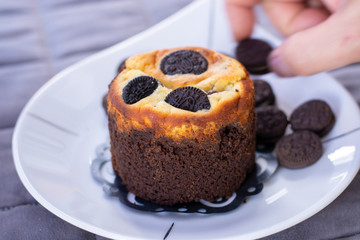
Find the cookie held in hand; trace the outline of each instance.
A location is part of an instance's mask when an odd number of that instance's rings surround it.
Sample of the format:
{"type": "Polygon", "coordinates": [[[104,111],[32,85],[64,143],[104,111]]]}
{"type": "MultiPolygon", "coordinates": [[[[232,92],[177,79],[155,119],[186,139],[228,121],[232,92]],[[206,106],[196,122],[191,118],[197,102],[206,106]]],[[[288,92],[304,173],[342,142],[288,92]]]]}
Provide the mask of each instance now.
{"type": "Polygon", "coordinates": [[[266,42],[262,40],[258,39],[246,39],[239,42],[236,51],[236,57],[238,61],[240,61],[251,74],[265,74],[270,72],[267,62],[268,57],[273,48],[266,42]]]}

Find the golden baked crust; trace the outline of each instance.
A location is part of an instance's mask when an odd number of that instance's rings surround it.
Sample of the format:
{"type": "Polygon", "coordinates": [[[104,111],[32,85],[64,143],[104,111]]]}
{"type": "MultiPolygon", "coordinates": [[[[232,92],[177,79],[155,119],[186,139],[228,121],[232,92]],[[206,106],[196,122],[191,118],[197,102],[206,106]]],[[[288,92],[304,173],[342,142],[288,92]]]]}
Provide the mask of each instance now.
{"type": "Polygon", "coordinates": [[[124,131],[136,130],[154,129],[155,137],[168,136],[178,140],[185,138],[201,138],[203,134],[211,135],[223,125],[232,122],[238,122],[239,124],[248,123],[254,103],[254,93],[252,81],[245,69],[238,61],[226,56],[204,48],[196,47],[186,47],[182,48],[158,50],[147,53],[136,55],[126,60],[126,67],[111,83],[108,95],[108,114],[117,114],[117,125],[124,131]],[[170,76],[162,73],[159,66],[162,59],[165,55],[181,49],[189,49],[197,51],[203,55],[209,62],[209,66],[207,71],[199,75],[189,74],[179,74],[170,76]],[[172,106],[164,101],[165,98],[173,89],[184,86],[193,86],[201,89],[209,94],[208,96],[211,106],[210,110],[202,110],[195,112],[186,111],[172,106]],[[159,80],[164,86],[159,86],[153,94],[131,105],[126,104],[122,98],[122,90],[127,83],[136,77],[144,75],[151,76],[159,80]]]}

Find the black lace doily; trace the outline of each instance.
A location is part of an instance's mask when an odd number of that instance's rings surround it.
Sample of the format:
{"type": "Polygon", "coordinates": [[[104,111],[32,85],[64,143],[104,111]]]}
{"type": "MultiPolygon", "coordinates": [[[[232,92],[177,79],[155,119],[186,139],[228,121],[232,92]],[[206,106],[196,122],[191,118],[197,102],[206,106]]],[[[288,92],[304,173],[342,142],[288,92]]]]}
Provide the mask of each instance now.
{"type": "Polygon", "coordinates": [[[277,164],[276,160],[269,154],[256,154],[257,162],[256,167],[247,177],[239,189],[228,199],[220,198],[214,202],[209,202],[201,199],[200,202],[193,202],[185,204],[178,204],[170,206],[156,204],[145,200],[127,191],[126,187],[122,183],[121,178],[113,173],[110,159],[109,144],[101,144],[96,151],[98,157],[91,162],[91,171],[93,176],[98,182],[102,183],[103,190],[108,196],[118,197],[121,203],[131,208],[143,211],[152,212],[168,212],[191,213],[200,213],[204,214],[228,212],[237,208],[245,201],[247,197],[260,193],[263,188],[262,182],[271,175],[276,170],[277,164]]]}

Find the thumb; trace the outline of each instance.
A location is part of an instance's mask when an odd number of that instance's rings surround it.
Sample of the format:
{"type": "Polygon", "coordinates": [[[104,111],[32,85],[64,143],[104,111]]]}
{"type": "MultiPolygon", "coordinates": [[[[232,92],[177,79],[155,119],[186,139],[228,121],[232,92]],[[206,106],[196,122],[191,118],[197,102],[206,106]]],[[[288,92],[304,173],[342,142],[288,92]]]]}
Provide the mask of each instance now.
{"type": "Polygon", "coordinates": [[[359,28],[360,16],[359,12],[360,6],[360,0],[349,0],[339,9],[326,20],[315,26],[298,32],[289,37],[277,48],[270,54],[268,61],[271,69],[280,76],[287,77],[298,75],[309,75],[336,68],[360,61],[360,26],[359,28]]]}

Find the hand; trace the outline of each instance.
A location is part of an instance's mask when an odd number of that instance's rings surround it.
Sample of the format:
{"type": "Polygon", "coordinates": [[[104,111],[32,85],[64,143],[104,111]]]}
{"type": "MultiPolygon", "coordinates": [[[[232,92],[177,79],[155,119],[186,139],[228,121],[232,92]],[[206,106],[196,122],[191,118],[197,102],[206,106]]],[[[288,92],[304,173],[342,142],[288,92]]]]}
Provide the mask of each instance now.
{"type": "Polygon", "coordinates": [[[310,1],[302,0],[227,0],[226,4],[228,13],[235,38],[239,40],[250,37],[255,20],[253,9],[254,5],[261,3],[269,18],[277,29],[286,37],[283,43],[270,54],[268,61],[270,68],[276,73],[281,76],[288,77],[298,75],[309,75],[343,66],[360,61],[360,0],[314,0],[310,1]]]}

